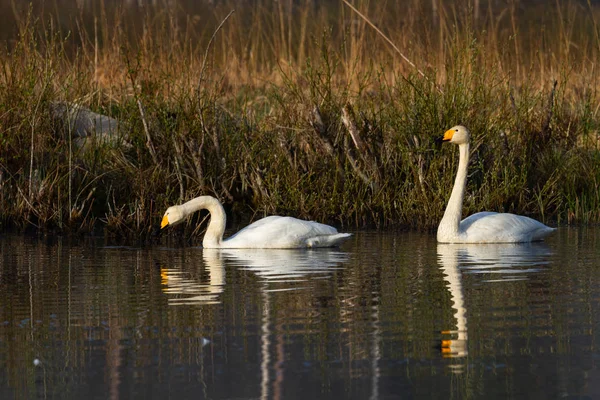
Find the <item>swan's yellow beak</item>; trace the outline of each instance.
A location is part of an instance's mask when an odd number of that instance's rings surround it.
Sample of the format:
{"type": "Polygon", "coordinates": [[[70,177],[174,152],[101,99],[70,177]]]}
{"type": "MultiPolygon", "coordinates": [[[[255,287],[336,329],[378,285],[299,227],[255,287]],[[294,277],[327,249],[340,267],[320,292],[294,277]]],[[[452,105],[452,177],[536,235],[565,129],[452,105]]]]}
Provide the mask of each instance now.
{"type": "Polygon", "coordinates": [[[455,130],[453,129],[448,129],[444,134],[442,141],[450,141],[452,138],[455,132],[455,130]]]}
{"type": "Polygon", "coordinates": [[[169,222],[168,217],[169,216],[165,215],[162,220],[161,225],[161,229],[162,229],[168,225],[169,225],[169,222]]]}

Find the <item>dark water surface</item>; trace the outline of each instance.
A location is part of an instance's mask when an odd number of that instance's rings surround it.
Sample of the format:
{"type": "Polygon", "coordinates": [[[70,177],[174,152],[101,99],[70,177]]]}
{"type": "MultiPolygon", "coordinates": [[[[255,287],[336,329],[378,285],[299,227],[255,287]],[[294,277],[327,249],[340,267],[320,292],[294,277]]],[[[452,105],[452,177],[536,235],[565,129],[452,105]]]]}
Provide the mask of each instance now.
{"type": "Polygon", "coordinates": [[[284,399],[378,399],[549,398],[600,399],[600,228],[562,228],[547,243],[527,245],[438,245],[431,234],[358,233],[340,249],[313,251],[204,251],[200,248],[154,247],[112,247],[95,240],[41,239],[18,236],[0,236],[0,398],[284,399]]]}

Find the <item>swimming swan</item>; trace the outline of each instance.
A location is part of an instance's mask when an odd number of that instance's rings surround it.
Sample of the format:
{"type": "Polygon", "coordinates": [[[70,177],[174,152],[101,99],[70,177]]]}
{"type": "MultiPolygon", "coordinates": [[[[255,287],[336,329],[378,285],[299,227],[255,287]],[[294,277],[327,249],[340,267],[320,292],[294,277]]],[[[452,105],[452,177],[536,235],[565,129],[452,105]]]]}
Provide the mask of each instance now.
{"type": "Polygon", "coordinates": [[[292,217],[270,216],[259,220],[244,228],[229,238],[222,239],[226,224],[226,216],[223,206],[216,198],[209,196],[200,196],[181,205],[169,207],[164,214],[161,224],[161,229],[169,225],[175,225],[184,221],[186,217],[199,210],[204,209],[209,211],[211,219],[203,240],[203,248],[295,248],[334,247],[350,237],[351,233],[338,233],[334,227],[316,222],[297,219],[292,217]]]}
{"type": "Polygon", "coordinates": [[[443,141],[457,144],[459,148],[459,163],[455,183],[443,217],[438,227],[437,236],[438,242],[447,243],[513,243],[537,241],[542,240],[555,230],[531,218],[508,213],[482,212],[471,215],[460,222],[464,194],[466,186],[467,171],[469,159],[469,143],[470,137],[468,129],[460,125],[447,130],[443,137],[443,141]]]}

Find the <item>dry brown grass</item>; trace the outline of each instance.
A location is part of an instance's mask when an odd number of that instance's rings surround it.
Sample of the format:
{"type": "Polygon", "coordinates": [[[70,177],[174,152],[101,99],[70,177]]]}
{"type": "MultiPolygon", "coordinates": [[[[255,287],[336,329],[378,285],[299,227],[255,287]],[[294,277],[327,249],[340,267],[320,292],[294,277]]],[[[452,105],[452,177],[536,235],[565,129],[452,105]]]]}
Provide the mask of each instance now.
{"type": "Polygon", "coordinates": [[[110,95],[128,86],[127,57],[134,57],[145,67],[138,72],[140,81],[156,79],[158,75],[168,75],[172,80],[172,90],[192,90],[203,64],[209,64],[213,79],[222,80],[232,92],[244,87],[257,88],[283,84],[284,76],[293,76],[305,69],[307,60],[319,60],[323,51],[336,54],[336,80],[343,84],[358,85],[362,76],[377,67],[390,84],[415,72],[418,67],[442,86],[455,68],[455,50],[471,44],[476,50],[468,61],[466,68],[489,68],[516,87],[526,83],[538,89],[545,88],[554,80],[569,80],[568,95],[575,99],[588,91],[598,89],[598,64],[600,45],[597,24],[599,8],[581,1],[564,1],[541,5],[532,5],[515,0],[503,5],[493,1],[435,1],[383,2],[355,1],[354,5],[370,19],[417,67],[412,67],[361,18],[342,2],[292,1],[225,1],[195,4],[180,2],[178,6],[146,7],[139,10],[105,5],[103,1],[71,18],[61,17],[62,24],[57,23],[54,8],[37,15],[26,8],[14,11],[21,36],[27,35],[31,22],[36,22],[39,46],[54,46],[58,34],[60,44],[75,62],[78,72],[87,70],[91,81],[110,95]],[[204,57],[208,42],[217,26],[232,10],[236,11],[215,36],[211,51],[204,57]],[[478,16],[473,13],[477,3],[478,16]]]}

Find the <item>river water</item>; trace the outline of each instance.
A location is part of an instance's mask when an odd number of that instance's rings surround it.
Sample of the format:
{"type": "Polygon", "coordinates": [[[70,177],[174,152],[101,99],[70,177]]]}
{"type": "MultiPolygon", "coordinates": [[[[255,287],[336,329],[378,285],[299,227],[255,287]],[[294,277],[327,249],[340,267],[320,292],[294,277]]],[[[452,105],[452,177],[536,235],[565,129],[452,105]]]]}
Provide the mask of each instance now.
{"type": "Polygon", "coordinates": [[[111,246],[101,239],[36,238],[20,236],[0,236],[0,398],[145,399],[344,399],[585,398],[600,398],[600,228],[561,228],[547,242],[525,245],[439,245],[432,234],[359,232],[339,249],[303,251],[263,250],[207,250],[173,245],[111,246]]]}

